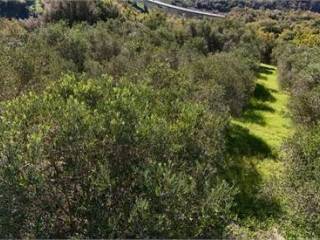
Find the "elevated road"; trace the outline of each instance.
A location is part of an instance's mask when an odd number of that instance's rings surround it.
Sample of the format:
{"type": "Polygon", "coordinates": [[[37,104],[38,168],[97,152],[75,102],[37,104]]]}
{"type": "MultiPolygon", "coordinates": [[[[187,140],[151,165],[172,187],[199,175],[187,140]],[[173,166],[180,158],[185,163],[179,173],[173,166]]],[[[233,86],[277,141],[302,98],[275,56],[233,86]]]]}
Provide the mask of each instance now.
{"type": "MultiPolygon", "coordinates": [[[[213,18],[225,18],[225,15],[212,13],[193,9],[185,8],[162,2],[163,1],[155,0],[143,0],[144,4],[147,6],[152,4],[155,5],[173,10],[184,13],[189,14],[201,16],[213,18]]],[[[133,0],[134,3],[138,3],[136,2],[140,0],[133,0]]]]}

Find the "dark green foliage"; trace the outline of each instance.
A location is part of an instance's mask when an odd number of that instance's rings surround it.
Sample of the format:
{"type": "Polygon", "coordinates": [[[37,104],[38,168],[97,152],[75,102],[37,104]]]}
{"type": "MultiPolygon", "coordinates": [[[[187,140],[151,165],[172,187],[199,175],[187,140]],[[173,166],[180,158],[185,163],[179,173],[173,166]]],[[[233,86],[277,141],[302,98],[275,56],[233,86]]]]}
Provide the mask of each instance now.
{"type": "MultiPolygon", "coordinates": [[[[51,1],[45,10],[44,17],[47,22],[31,28],[14,21],[4,23],[0,30],[0,78],[2,82],[0,116],[0,235],[9,238],[152,238],[216,238],[229,237],[228,232],[232,224],[244,225],[242,220],[254,216],[258,219],[265,219],[274,215],[268,209],[278,209],[277,202],[258,193],[262,183],[255,168],[242,165],[241,159],[251,157],[272,157],[270,147],[260,139],[238,126],[230,125],[231,115],[239,117],[247,106],[273,111],[262,104],[248,101],[252,96],[262,101],[273,101],[268,91],[255,83],[259,60],[265,46],[254,30],[241,21],[228,19],[219,21],[179,19],[156,12],[139,16],[133,15],[116,17],[119,9],[111,2],[108,8],[111,12],[104,15],[103,10],[106,5],[99,5],[101,1],[51,1]],[[59,80],[62,74],[72,72],[59,80]],[[247,187],[245,179],[250,179],[247,187]]],[[[274,33],[283,30],[271,24],[264,29],[274,33]]]]}
{"type": "Polygon", "coordinates": [[[309,79],[309,76],[314,78],[317,73],[315,71],[319,71],[316,65],[320,57],[320,52],[319,48],[298,47],[291,45],[284,48],[280,54],[278,62],[280,75],[280,80],[283,87],[293,91],[294,92],[300,88],[302,88],[301,91],[304,91],[317,84],[317,79],[309,79]]]}
{"type": "MultiPolygon", "coordinates": [[[[149,16],[140,23],[130,21],[110,20],[106,22],[99,22],[93,26],[85,24],[74,25],[71,29],[66,23],[50,24],[46,27],[38,28],[20,38],[15,36],[2,44],[6,50],[4,59],[16,59],[12,44],[18,44],[19,61],[12,63],[21,65],[21,67],[11,69],[11,63],[3,66],[10,76],[3,79],[11,86],[17,86],[17,90],[11,97],[24,92],[22,90],[41,89],[59,76],[62,72],[73,71],[91,76],[98,77],[104,74],[110,74],[116,79],[127,76],[138,81],[143,81],[156,77],[149,74],[158,68],[159,74],[157,83],[154,79],[150,82],[156,86],[163,84],[158,81],[170,80],[191,86],[202,81],[203,90],[207,91],[212,86],[220,86],[220,95],[224,95],[225,100],[220,108],[230,108],[233,115],[239,115],[246,104],[254,88],[254,73],[257,69],[255,63],[259,44],[252,32],[242,29],[240,25],[229,21],[211,24],[210,22],[194,21],[179,23],[183,26],[171,23],[165,15],[156,13],[149,16]],[[49,63],[48,70],[43,66],[38,69],[36,65],[49,63]],[[199,76],[196,72],[200,70],[206,72],[207,76],[199,76]],[[174,74],[166,80],[167,74],[174,74]],[[222,50],[230,52],[218,54],[222,50]],[[233,49],[237,46],[241,46],[238,50],[233,49]],[[152,25],[152,21],[158,23],[152,25]],[[9,79],[16,75],[15,79],[9,79]],[[238,32],[234,34],[236,28],[238,32]],[[189,71],[194,69],[194,73],[189,71]]],[[[201,90],[203,94],[210,94],[205,92],[201,90]]],[[[198,97],[204,99],[203,95],[198,97]]]]}
{"type": "Polygon", "coordinates": [[[268,157],[272,156],[272,149],[261,139],[260,138],[253,135],[246,129],[238,125],[234,124],[230,126],[230,128],[228,132],[228,153],[235,155],[242,156],[252,157],[253,156],[261,158],[264,157],[268,157]]]}
{"type": "Polygon", "coordinates": [[[281,71],[280,80],[282,81],[282,85],[292,92],[292,97],[290,105],[293,115],[294,120],[298,123],[308,125],[312,125],[318,122],[320,119],[319,111],[320,107],[320,100],[319,102],[320,94],[319,90],[320,82],[320,67],[318,63],[320,59],[320,52],[319,48],[299,48],[289,47],[279,60],[279,67],[281,71]]]}
{"type": "Polygon", "coordinates": [[[290,45],[280,51],[278,62],[280,73],[280,79],[283,87],[290,91],[291,95],[290,106],[293,119],[299,125],[295,135],[286,142],[283,151],[283,158],[286,164],[286,176],[285,183],[282,190],[284,192],[283,196],[289,204],[289,215],[290,221],[294,227],[298,229],[292,234],[296,237],[295,233],[300,232],[307,238],[318,238],[320,235],[320,220],[319,216],[320,210],[319,202],[320,196],[320,177],[320,159],[319,155],[320,137],[319,125],[320,115],[320,68],[319,64],[320,56],[320,52],[319,47],[296,46],[290,45]]]}
{"type": "Polygon", "coordinates": [[[290,105],[292,110],[292,113],[296,122],[305,124],[306,125],[311,125],[319,122],[320,120],[320,86],[318,86],[309,91],[300,94],[297,96],[293,97],[293,98],[290,105]]]}
{"type": "Polygon", "coordinates": [[[92,24],[100,20],[105,20],[109,18],[115,18],[119,16],[119,11],[115,5],[111,1],[91,0],[72,1],[49,0],[43,0],[43,12],[42,16],[45,22],[52,21],[64,20],[71,24],[75,22],[80,22],[85,21],[92,24]]]}
{"type": "Polygon", "coordinates": [[[246,105],[251,97],[254,90],[254,83],[255,77],[253,73],[250,69],[250,65],[246,63],[245,59],[235,53],[225,53],[221,54],[217,54],[213,56],[198,62],[194,63],[191,69],[192,78],[196,80],[199,83],[214,81],[224,87],[224,97],[230,108],[231,112],[234,116],[239,116],[243,109],[246,105]]]}
{"type": "Polygon", "coordinates": [[[320,128],[318,124],[317,126],[311,129],[304,129],[306,128],[299,129],[294,137],[288,141],[285,148],[286,154],[285,160],[288,168],[288,178],[286,184],[286,189],[289,197],[289,201],[291,209],[291,220],[296,226],[301,228],[309,238],[315,237],[316,239],[320,234],[320,204],[319,206],[320,198],[320,157],[319,153],[320,139],[320,128]]]}
{"type": "Polygon", "coordinates": [[[73,64],[59,55],[55,50],[39,39],[31,37],[27,40],[22,39],[10,40],[1,44],[0,49],[0,77],[1,85],[0,100],[10,99],[26,92],[30,90],[43,90],[47,86],[49,81],[57,80],[61,75],[61,73],[75,68],[73,64]]]}
{"type": "Polygon", "coordinates": [[[232,219],[231,209],[235,190],[222,180],[223,161],[224,129],[227,123],[223,114],[211,114],[204,105],[183,101],[177,96],[168,98],[167,93],[155,90],[143,84],[114,83],[111,79],[87,80],[78,80],[67,75],[63,80],[39,96],[31,94],[1,105],[0,140],[1,167],[0,174],[1,193],[0,198],[1,205],[0,230],[1,237],[63,238],[73,236],[94,238],[101,237],[219,237],[232,219]]]}

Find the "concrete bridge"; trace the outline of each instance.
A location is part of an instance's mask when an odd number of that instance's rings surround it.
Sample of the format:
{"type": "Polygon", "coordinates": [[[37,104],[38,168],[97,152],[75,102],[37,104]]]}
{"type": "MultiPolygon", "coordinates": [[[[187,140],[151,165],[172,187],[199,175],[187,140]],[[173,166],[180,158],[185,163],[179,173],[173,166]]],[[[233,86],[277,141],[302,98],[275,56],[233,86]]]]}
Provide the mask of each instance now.
{"type": "Polygon", "coordinates": [[[144,6],[144,10],[146,10],[147,11],[149,7],[150,6],[154,5],[163,8],[165,8],[172,11],[179,12],[183,14],[191,15],[196,16],[208,17],[213,18],[225,18],[225,15],[212,13],[193,9],[185,8],[162,2],[163,1],[155,0],[132,0],[133,4],[138,4],[138,2],[143,2],[144,6]]]}

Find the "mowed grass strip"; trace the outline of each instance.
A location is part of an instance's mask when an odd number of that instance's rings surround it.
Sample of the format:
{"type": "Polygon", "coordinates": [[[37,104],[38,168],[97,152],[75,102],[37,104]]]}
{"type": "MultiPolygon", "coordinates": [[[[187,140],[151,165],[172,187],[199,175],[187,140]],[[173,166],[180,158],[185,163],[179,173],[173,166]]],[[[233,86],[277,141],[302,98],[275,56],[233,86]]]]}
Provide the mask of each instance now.
{"type": "Polygon", "coordinates": [[[289,111],[287,107],[289,97],[286,92],[281,90],[277,79],[277,72],[275,67],[268,65],[262,64],[260,68],[261,69],[260,74],[255,91],[254,96],[251,100],[247,109],[241,118],[233,120],[233,123],[248,129],[251,134],[261,139],[272,148],[275,153],[278,152],[284,139],[286,139],[292,132],[293,126],[289,115],[289,111]]]}
{"type": "Polygon", "coordinates": [[[273,178],[280,178],[284,170],[283,163],[279,159],[279,154],[283,141],[292,134],[294,128],[289,114],[288,105],[289,96],[285,91],[281,90],[277,77],[277,69],[273,66],[262,64],[260,67],[260,72],[253,98],[241,118],[232,120],[233,128],[241,128],[251,140],[247,142],[247,138],[243,138],[237,146],[239,153],[241,153],[241,149],[248,149],[248,142],[251,153],[259,153],[257,154],[248,154],[247,156],[240,154],[245,158],[244,162],[251,165],[252,163],[263,181],[267,182],[273,178]]]}

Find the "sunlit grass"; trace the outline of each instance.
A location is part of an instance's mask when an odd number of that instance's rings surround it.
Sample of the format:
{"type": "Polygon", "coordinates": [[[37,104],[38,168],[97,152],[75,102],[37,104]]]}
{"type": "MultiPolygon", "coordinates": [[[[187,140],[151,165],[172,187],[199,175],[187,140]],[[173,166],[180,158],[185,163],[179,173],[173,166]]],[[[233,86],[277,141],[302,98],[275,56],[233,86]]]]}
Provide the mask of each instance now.
{"type": "Polygon", "coordinates": [[[275,177],[280,177],[283,170],[283,165],[277,157],[281,148],[283,141],[293,133],[293,126],[289,115],[289,111],[287,107],[289,97],[287,93],[281,90],[277,78],[277,73],[275,67],[263,64],[261,67],[261,72],[257,82],[258,92],[256,88],[255,97],[251,99],[251,103],[242,118],[233,120],[234,123],[241,126],[249,131],[253,135],[264,141],[272,150],[274,157],[268,157],[261,159],[251,158],[250,161],[254,163],[257,170],[261,176],[266,181],[275,177]]]}
{"type": "Polygon", "coordinates": [[[277,77],[277,72],[275,67],[268,65],[261,65],[260,72],[255,91],[249,105],[240,118],[233,119],[229,136],[229,151],[232,155],[234,170],[231,174],[237,178],[240,191],[238,198],[239,209],[240,209],[239,215],[245,223],[245,227],[251,228],[254,232],[266,228],[272,228],[277,224],[277,217],[284,207],[283,201],[277,197],[276,193],[270,194],[267,185],[277,185],[282,178],[285,170],[284,165],[279,157],[282,145],[285,139],[289,137],[293,132],[294,128],[289,115],[289,111],[287,106],[289,98],[288,94],[280,88],[277,77]]]}
{"type": "Polygon", "coordinates": [[[261,73],[257,82],[258,86],[263,87],[265,92],[261,91],[255,93],[260,94],[264,96],[256,96],[251,100],[251,104],[242,118],[234,120],[233,122],[248,129],[252,134],[264,140],[275,152],[279,151],[281,145],[284,139],[288,137],[292,132],[292,123],[289,116],[289,112],[287,106],[289,96],[285,92],[280,89],[277,79],[276,69],[274,67],[267,65],[261,65],[261,73]],[[267,92],[270,96],[269,99],[265,96],[267,92]],[[252,119],[254,116],[259,119],[252,119]],[[246,113],[252,113],[251,115],[246,113]]]}

